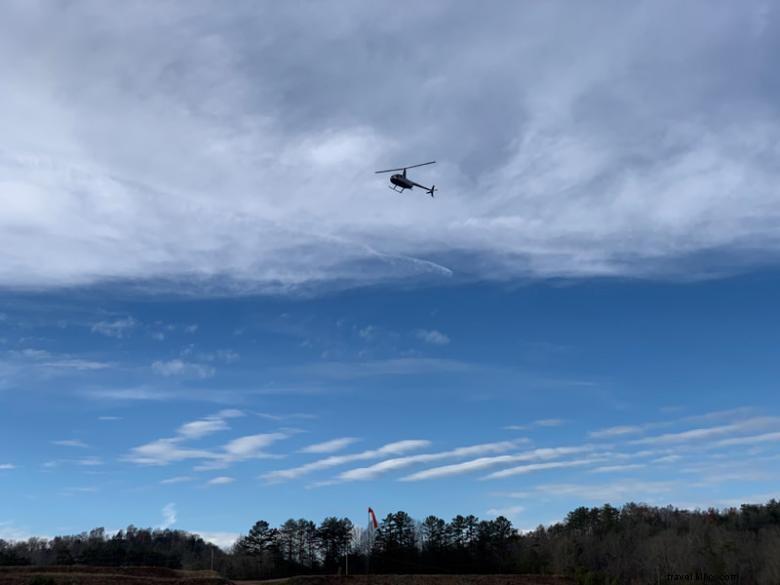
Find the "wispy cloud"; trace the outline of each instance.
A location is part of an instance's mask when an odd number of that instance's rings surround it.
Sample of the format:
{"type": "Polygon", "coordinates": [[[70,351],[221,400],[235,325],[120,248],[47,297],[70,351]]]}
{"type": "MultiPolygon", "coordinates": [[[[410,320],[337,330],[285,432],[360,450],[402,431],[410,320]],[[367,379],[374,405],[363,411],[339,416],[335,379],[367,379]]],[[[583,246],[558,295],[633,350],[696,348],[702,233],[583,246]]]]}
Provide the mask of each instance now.
{"type": "Polygon", "coordinates": [[[756,417],[730,424],[699,428],[689,430],[676,433],[670,433],[633,440],[629,443],[638,445],[645,444],[670,444],[707,439],[721,435],[733,434],[738,432],[756,430],[772,426],[777,426],[780,421],[780,417],[756,417]]]}
{"type": "Polygon", "coordinates": [[[139,323],[130,316],[118,319],[112,321],[106,320],[98,322],[92,325],[91,331],[99,334],[120,339],[128,335],[139,323]]]}
{"type": "Polygon", "coordinates": [[[352,437],[345,437],[343,438],[339,438],[307,446],[300,450],[300,452],[305,453],[318,454],[335,452],[343,449],[360,440],[352,437]]]}
{"type": "Polygon", "coordinates": [[[194,478],[190,476],[174,476],[176,477],[167,478],[160,481],[160,484],[165,485],[169,485],[189,482],[194,480],[194,478]]]}
{"type": "Polygon", "coordinates": [[[380,360],[373,360],[353,362],[344,362],[330,361],[297,368],[299,372],[303,371],[312,375],[344,380],[393,375],[408,375],[442,373],[463,373],[480,369],[479,367],[468,363],[455,360],[417,357],[408,357],[380,360]]]}
{"type": "Polygon", "coordinates": [[[97,486],[76,486],[74,487],[67,487],[62,490],[62,494],[70,496],[81,494],[88,494],[100,492],[100,488],[97,486]]]}
{"type": "Polygon", "coordinates": [[[421,454],[403,457],[388,459],[368,467],[358,468],[345,471],[338,475],[338,480],[343,481],[369,480],[374,479],[384,474],[418,464],[456,458],[473,456],[488,453],[504,452],[515,448],[524,441],[503,441],[501,442],[487,443],[457,448],[442,452],[421,454]]]}
{"type": "Polygon", "coordinates": [[[269,482],[275,482],[296,479],[313,472],[338,466],[357,461],[375,459],[390,455],[400,455],[412,450],[424,448],[430,445],[430,441],[424,440],[405,440],[387,444],[379,448],[346,455],[331,456],[326,458],[296,467],[288,469],[272,471],[263,475],[262,478],[269,482]]]}
{"type": "Polygon", "coordinates": [[[539,463],[517,466],[491,473],[481,479],[498,479],[552,469],[557,469],[573,467],[586,466],[604,460],[603,458],[590,458],[584,459],[539,463]]]}
{"type": "Polygon", "coordinates": [[[225,468],[234,463],[251,459],[277,458],[279,456],[265,452],[266,448],[277,441],[287,438],[289,434],[277,432],[245,436],[233,440],[223,446],[221,452],[206,462],[195,467],[195,471],[204,471],[225,468]]]}
{"type": "Polygon", "coordinates": [[[589,435],[594,438],[605,438],[620,437],[631,434],[637,434],[642,432],[649,427],[645,425],[619,425],[590,432],[589,435]]]}
{"type": "Polygon", "coordinates": [[[437,330],[418,329],[415,333],[415,336],[423,342],[433,345],[446,345],[450,343],[450,338],[443,333],[437,330]]]}
{"type": "Polygon", "coordinates": [[[492,508],[486,511],[486,515],[494,517],[503,516],[506,518],[510,519],[514,518],[524,511],[525,507],[521,505],[514,505],[501,508],[492,508]]]}
{"type": "Polygon", "coordinates": [[[230,532],[221,532],[199,531],[197,530],[192,532],[197,534],[207,542],[209,542],[225,550],[227,550],[239,539],[242,534],[230,532]]]}
{"type": "MultiPolygon", "coordinates": [[[[454,13],[439,4],[407,23],[406,34],[423,40],[439,56],[435,81],[419,56],[412,54],[403,81],[421,89],[430,104],[446,98],[448,112],[460,124],[430,124],[429,111],[411,96],[396,96],[392,108],[369,96],[391,94],[399,78],[375,73],[393,67],[392,52],[374,51],[374,59],[322,75],[321,63],[350,62],[350,49],[318,29],[319,11],[286,18],[274,6],[250,33],[207,12],[179,18],[185,7],[166,7],[172,35],[182,42],[164,43],[127,7],[108,14],[75,4],[72,20],[98,22],[91,32],[63,22],[61,48],[55,55],[11,35],[3,49],[11,60],[24,55],[68,76],[58,84],[86,88],[98,70],[104,94],[63,102],[48,86],[22,69],[8,73],[4,115],[8,183],[17,204],[4,211],[5,222],[26,228],[2,230],[2,245],[13,268],[0,273],[5,286],[57,286],[122,280],[158,279],[170,289],[204,291],[288,290],[327,283],[357,284],[416,277],[449,278],[453,271],[479,279],[514,279],[520,277],[669,274],[708,271],[710,265],[685,261],[700,252],[725,249],[747,264],[777,253],[777,218],[773,210],[778,172],[763,155],[775,149],[774,94],[758,82],[772,73],[770,34],[751,38],[752,51],[739,50],[740,34],[717,23],[682,42],[649,47],[642,34],[675,39],[699,16],[690,11],[669,24],[661,6],[627,3],[615,9],[592,9],[593,27],[567,27],[565,39],[552,37],[567,9],[555,6],[541,11],[532,3],[514,3],[492,14],[473,6],[454,13]],[[401,114],[409,127],[429,130],[405,135],[407,150],[424,151],[435,143],[447,162],[424,172],[431,181],[447,180],[449,193],[433,214],[416,212],[390,198],[364,196],[383,188],[381,179],[361,171],[398,154],[396,121],[401,114]],[[284,43],[296,26],[315,31],[306,38],[307,61],[284,53],[284,43]],[[572,70],[571,51],[594,37],[603,40],[584,69],[572,70]],[[473,32],[492,30],[494,38],[472,42],[451,33],[463,21],[480,23],[473,32]],[[754,107],[736,105],[732,91],[714,92],[713,87],[732,87],[736,72],[754,107]],[[465,76],[493,89],[476,107],[471,93],[458,85],[465,76]],[[135,74],[129,85],[115,59],[101,60],[89,51],[100,44],[102,55],[124,55],[135,74]],[[169,74],[181,91],[171,92],[156,74],[161,62],[182,64],[169,74]],[[250,55],[274,64],[260,71],[243,67],[250,55]],[[156,141],[139,139],[136,128],[154,128],[156,141]],[[118,34],[129,20],[139,23],[137,35],[118,34]],[[221,43],[199,43],[205,25],[221,43]],[[539,47],[540,58],[528,60],[525,42],[539,47]],[[29,101],[34,101],[39,119],[30,130],[29,101]],[[267,88],[261,100],[245,99],[257,86],[267,88]],[[146,59],[142,47],[154,46],[157,59],[146,59]],[[507,59],[516,64],[516,75],[504,75],[507,59]],[[663,67],[676,55],[685,67],[663,67]],[[687,98],[669,100],[670,87],[687,98]],[[219,200],[210,195],[214,184],[221,185],[219,200]],[[312,198],[310,185],[317,185],[322,197],[312,198]],[[471,150],[456,138],[470,135],[471,150]],[[70,128],[95,128],[91,133],[74,133],[70,128]],[[205,104],[222,104],[218,116],[205,104]],[[136,95],[150,96],[149,103],[139,104],[136,95]],[[328,107],[327,121],[314,115],[328,107]],[[69,126],[51,123],[65,115],[69,126]],[[693,69],[710,81],[702,85],[693,69]],[[269,42],[257,47],[258,33],[269,42]],[[110,138],[123,135],[121,147],[110,138]]],[[[369,4],[335,10],[344,37],[385,46],[395,41],[397,29],[373,24],[392,20],[392,5],[369,4]]],[[[30,25],[13,12],[5,18],[12,29],[30,25]]],[[[742,16],[734,7],[724,9],[724,23],[742,16]]]]}
{"type": "Polygon", "coordinates": [[[183,377],[201,379],[212,377],[215,373],[215,368],[206,365],[184,361],[180,359],[175,359],[167,361],[156,361],[152,363],[152,369],[159,374],[166,377],[183,377]]]}
{"type": "Polygon", "coordinates": [[[14,521],[4,520],[0,522],[0,540],[4,540],[8,542],[16,542],[26,540],[36,535],[32,534],[29,530],[19,527],[14,521]]]}
{"type": "Polygon", "coordinates": [[[178,433],[184,437],[192,439],[201,437],[220,431],[229,429],[229,427],[223,419],[215,418],[217,419],[209,419],[194,421],[186,423],[179,428],[178,433]]]}
{"type": "Polygon", "coordinates": [[[2,463],[4,464],[0,464],[0,470],[12,470],[16,469],[16,465],[8,463],[2,463]]]}
{"type": "Polygon", "coordinates": [[[97,456],[89,456],[87,457],[49,460],[43,463],[43,468],[49,470],[65,465],[74,465],[86,467],[94,467],[103,465],[104,463],[103,459],[97,456]]]}
{"type": "Polygon", "coordinates": [[[227,476],[220,476],[212,479],[207,482],[207,485],[226,485],[234,482],[235,478],[227,476]]]}
{"type": "Polygon", "coordinates": [[[619,425],[605,428],[590,432],[589,435],[594,438],[611,438],[620,437],[633,434],[640,434],[650,430],[666,427],[696,422],[702,422],[735,417],[744,416],[750,413],[753,409],[746,407],[739,407],[737,408],[714,411],[696,415],[691,415],[670,420],[633,424],[619,425]]]}
{"type": "Polygon", "coordinates": [[[112,401],[165,401],[174,399],[180,397],[180,395],[169,390],[146,386],[140,386],[128,388],[89,388],[82,391],[83,396],[99,400],[112,401]]]}
{"type": "Polygon", "coordinates": [[[642,464],[637,463],[637,464],[614,465],[604,466],[599,466],[590,471],[594,473],[609,473],[626,471],[640,469],[646,467],[646,464],[642,464]]]}
{"type": "Polygon", "coordinates": [[[585,500],[602,502],[616,502],[645,497],[649,495],[669,494],[679,485],[675,482],[663,481],[628,480],[619,482],[611,482],[606,484],[590,485],[581,483],[545,484],[536,486],[535,491],[539,494],[545,494],[555,496],[571,496],[585,500]]]}
{"type": "Polygon", "coordinates": [[[208,432],[201,426],[194,434],[181,434],[175,437],[159,439],[134,448],[124,456],[123,460],[143,465],[152,465],[161,466],[185,460],[199,460],[203,462],[194,468],[199,471],[224,468],[234,463],[251,459],[271,458],[276,456],[265,452],[265,448],[277,441],[287,438],[290,434],[278,432],[243,436],[232,440],[215,449],[198,449],[190,448],[185,445],[186,441],[208,434],[214,430],[209,427],[208,432]]]}
{"type": "Polygon", "coordinates": [[[163,517],[163,521],[159,528],[166,529],[175,524],[177,520],[176,505],[173,503],[168,503],[162,508],[161,512],[163,517]]]}
{"type": "Polygon", "coordinates": [[[171,463],[192,459],[215,459],[220,456],[214,452],[203,449],[194,449],[182,447],[180,438],[163,438],[139,446],[132,449],[123,459],[130,462],[145,465],[167,465],[171,463]]]}
{"type": "Polygon", "coordinates": [[[592,451],[595,447],[591,445],[581,445],[583,446],[566,447],[540,448],[518,454],[479,458],[460,463],[432,468],[403,477],[401,481],[420,481],[471,473],[504,464],[523,461],[554,459],[562,456],[592,451]]]}
{"type": "Polygon", "coordinates": [[[52,444],[60,446],[72,447],[81,448],[89,448],[89,445],[80,440],[76,439],[69,439],[67,440],[57,440],[51,441],[52,444]]]}
{"type": "Polygon", "coordinates": [[[371,325],[362,328],[358,331],[358,335],[365,340],[371,340],[376,334],[376,327],[371,325]]]}
{"type": "Polygon", "coordinates": [[[562,419],[550,418],[548,419],[538,419],[528,424],[516,425],[510,425],[503,427],[504,430],[523,431],[543,427],[545,428],[561,426],[565,421],[562,419]]]}
{"type": "Polygon", "coordinates": [[[742,445],[751,445],[769,442],[780,442],[780,432],[771,432],[762,434],[726,439],[722,439],[714,442],[714,446],[718,447],[742,445]]]}
{"type": "Polygon", "coordinates": [[[43,367],[53,368],[68,369],[80,371],[90,371],[106,369],[114,365],[108,362],[104,362],[73,358],[71,359],[62,359],[50,361],[42,363],[43,367]]]}

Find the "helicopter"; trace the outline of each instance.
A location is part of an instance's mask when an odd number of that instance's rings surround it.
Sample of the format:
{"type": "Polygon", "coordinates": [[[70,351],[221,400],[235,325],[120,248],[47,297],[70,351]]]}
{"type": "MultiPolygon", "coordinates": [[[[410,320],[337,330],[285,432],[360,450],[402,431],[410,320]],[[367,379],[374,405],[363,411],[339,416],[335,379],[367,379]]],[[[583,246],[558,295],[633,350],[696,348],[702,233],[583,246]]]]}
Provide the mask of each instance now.
{"type": "Polygon", "coordinates": [[[413,181],[407,177],[407,169],[433,164],[437,161],[431,161],[429,162],[399,168],[382,170],[376,171],[375,174],[385,173],[397,171],[402,171],[402,174],[393,174],[390,178],[391,183],[388,187],[397,192],[401,193],[407,189],[411,189],[415,186],[424,190],[429,195],[433,197],[436,189],[434,184],[430,189],[413,181]]]}

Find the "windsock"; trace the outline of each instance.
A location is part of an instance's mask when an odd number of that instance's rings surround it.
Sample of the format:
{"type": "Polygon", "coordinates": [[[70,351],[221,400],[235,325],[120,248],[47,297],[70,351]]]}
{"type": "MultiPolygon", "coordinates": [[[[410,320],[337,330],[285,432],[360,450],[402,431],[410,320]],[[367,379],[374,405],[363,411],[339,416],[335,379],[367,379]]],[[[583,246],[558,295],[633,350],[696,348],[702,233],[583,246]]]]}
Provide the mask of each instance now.
{"type": "Polygon", "coordinates": [[[368,509],[374,529],[376,529],[378,526],[375,514],[372,508],[370,506],[368,509]]]}

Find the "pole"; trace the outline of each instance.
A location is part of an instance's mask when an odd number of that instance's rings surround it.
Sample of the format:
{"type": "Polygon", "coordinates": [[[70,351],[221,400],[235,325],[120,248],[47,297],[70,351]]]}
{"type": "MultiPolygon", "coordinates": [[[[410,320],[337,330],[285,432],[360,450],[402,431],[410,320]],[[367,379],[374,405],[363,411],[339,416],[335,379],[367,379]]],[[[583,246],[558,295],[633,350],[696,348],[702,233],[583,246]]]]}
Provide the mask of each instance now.
{"type": "Polygon", "coordinates": [[[345,576],[347,576],[349,575],[348,570],[348,558],[349,554],[348,551],[345,555],[345,576]]]}

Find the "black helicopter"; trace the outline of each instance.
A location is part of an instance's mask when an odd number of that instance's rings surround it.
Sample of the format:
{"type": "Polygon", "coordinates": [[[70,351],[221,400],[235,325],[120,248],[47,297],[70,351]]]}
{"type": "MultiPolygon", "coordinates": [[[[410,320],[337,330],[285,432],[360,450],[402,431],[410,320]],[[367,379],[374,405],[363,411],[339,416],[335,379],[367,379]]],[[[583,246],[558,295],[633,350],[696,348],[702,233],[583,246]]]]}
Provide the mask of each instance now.
{"type": "Polygon", "coordinates": [[[400,193],[407,189],[411,189],[415,186],[424,190],[433,198],[436,190],[435,185],[430,188],[428,188],[415,182],[408,178],[406,173],[407,169],[433,164],[437,161],[431,161],[424,163],[399,168],[376,171],[376,174],[398,171],[402,171],[402,174],[393,174],[390,178],[391,185],[388,186],[393,190],[400,193]]]}

